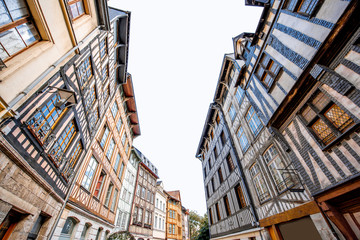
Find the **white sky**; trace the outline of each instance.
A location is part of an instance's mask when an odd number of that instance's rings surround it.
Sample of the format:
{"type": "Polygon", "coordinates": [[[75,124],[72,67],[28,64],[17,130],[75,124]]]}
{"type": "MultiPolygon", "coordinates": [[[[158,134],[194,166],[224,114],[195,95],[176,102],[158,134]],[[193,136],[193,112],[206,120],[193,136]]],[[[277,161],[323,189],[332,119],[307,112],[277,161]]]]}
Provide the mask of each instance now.
{"type": "Polygon", "coordinates": [[[232,38],[244,32],[255,32],[262,11],[261,7],[245,7],[245,0],[184,0],[180,1],[168,0],[110,0],[108,5],[124,10],[131,11],[129,59],[128,72],[132,74],[137,107],[140,123],[141,135],[135,139],[134,144],[158,169],[160,178],[164,183],[165,189],[169,191],[180,190],[183,206],[202,215],[206,212],[206,206],[201,163],[195,156],[205,121],[209,105],[213,98],[224,54],[233,52],[232,38]]]}

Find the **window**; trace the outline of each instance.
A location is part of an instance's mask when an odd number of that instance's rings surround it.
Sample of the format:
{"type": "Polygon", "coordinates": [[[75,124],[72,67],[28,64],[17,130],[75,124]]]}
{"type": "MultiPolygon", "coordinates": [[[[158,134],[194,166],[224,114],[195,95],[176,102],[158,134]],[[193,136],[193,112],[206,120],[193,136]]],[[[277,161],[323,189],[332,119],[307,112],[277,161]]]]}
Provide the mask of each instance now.
{"type": "Polygon", "coordinates": [[[236,116],[236,113],[235,108],[233,104],[231,104],[228,111],[229,115],[230,115],[231,121],[235,121],[234,120],[236,116]]]}
{"type": "MultiPolygon", "coordinates": [[[[157,229],[157,216],[155,216],[155,220],[153,221],[155,221],[154,228],[157,229]]],[[[159,220],[160,220],[160,219],[159,218],[159,220]]]]}
{"type": "Polygon", "coordinates": [[[104,89],[103,94],[104,102],[107,102],[108,98],[109,100],[110,92],[110,86],[109,85],[104,89]]]}
{"type": "MultiPolygon", "coordinates": [[[[45,221],[46,221],[47,217],[46,217],[41,214],[40,214],[30,232],[28,236],[27,240],[34,240],[36,239],[41,228],[45,221]]],[[[2,227],[2,226],[0,227],[1,229],[2,227]]],[[[0,236],[1,238],[1,233],[0,236]]]]}
{"type": "Polygon", "coordinates": [[[73,20],[74,20],[85,14],[83,0],[67,0],[68,8],[70,14],[70,18],[73,20]]]}
{"type": "Polygon", "coordinates": [[[121,118],[122,117],[120,117],[116,125],[118,131],[120,132],[121,128],[123,124],[123,122],[121,118]]]}
{"type": "Polygon", "coordinates": [[[229,216],[231,215],[231,211],[228,197],[227,196],[226,194],[223,199],[224,202],[226,215],[229,216]]]}
{"type": "Polygon", "coordinates": [[[262,56],[260,61],[256,69],[255,74],[259,80],[263,83],[264,86],[268,89],[271,87],[281,68],[280,65],[275,62],[265,53],[262,56]]]}
{"type": "Polygon", "coordinates": [[[209,208],[209,214],[210,224],[213,225],[213,221],[211,208],[209,208]]]}
{"type": "Polygon", "coordinates": [[[113,168],[116,173],[121,159],[120,155],[118,152],[115,163],[113,168]]]}
{"type": "Polygon", "coordinates": [[[146,191],[147,190],[143,187],[142,186],[141,193],[141,198],[144,199],[145,199],[146,191]]]}
{"type": "Polygon", "coordinates": [[[90,56],[89,56],[80,64],[77,70],[78,75],[79,79],[79,83],[81,88],[83,88],[86,83],[90,80],[93,75],[91,60],[90,56]]]}
{"type": "Polygon", "coordinates": [[[36,137],[38,139],[43,143],[62,115],[64,113],[65,113],[66,108],[65,107],[62,111],[60,108],[56,108],[55,105],[60,99],[59,95],[58,94],[54,94],[41,108],[36,110],[35,114],[27,121],[27,126],[36,137]]]}
{"type": "Polygon", "coordinates": [[[216,214],[218,222],[219,221],[221,220],[220,212],[218,203],[216,203],[215,206],[216,214]]]}
{"type": "Polygon", "coordinates": [[[109,66],[107,63],[102,69],[101,75],[101,79],[104,83],[106,79],[107,79],[109,75],[109,66]]]}
{"type": "Polygon", "coordinates": [[[214,137],[214,133],[213,130],[211,130],[210,135],[211,139],[215,138],[214,137]]]}
{"type": "Polygon", "coordinates": [[[210,157],[208,162],[209,166],[209,170],[211,170],[212,166],[211,159],[213,158],[210,157]]]}
{"type": "Polygon", "coordinates": [[[88,115],[89,111],[91,111],[93,105],[94,105],[96,98],[96,93],[95,84],[91,87],[90,87],[85,96],[85,104],[87,113],[88,115]]]}
{"type": "Polygon", "coordinates": [[[208,184],[205,189],[206,190],[206,194],[207,200],[210,196],[209,193],[209,189],[208,184]]]}
{"type": "Polygon", "coordinates": [[[15,0],[11,1],[0,1],[1,17],[1,22],[0,20],[1,27],[0,40],[1,44],[0,47],[0,59],[5,60],[19,53],[23,50],[31,46],[40,40],[40,36],[32,20],[33,19],[30,12],[28,8],[25,0],[15,0]]]}
{"type": "Polygon", "coordinates": [[[263,155],[264,159],[267,164],[270,171],[272,177],[276,185],[278,191],[280,192],[284,190],[293,183],[292,182],[290,175],[285,173],[282,176],[281,171],[281,169],[285,169],[286,168],[284,163],[280,158],[280,157],[275,147],[273,145],[267,149],[263,155]]]}
{"type": "Polygon", "coordinates": [[[211,183],[213,192],[215,192],[214,179],[213,177],[211,180],[211,183]]]}
{"type": "Polygon", "coordinates": [[[229,154],[226,159],[227,165],[230,173],[235,170],[235,166],[232,159],[230,154],[229,154]]]}
{"type": "Polygon", "coordinates": [[[220,122],[220,117],[218,113],[216,116],[216,121],[218,125],[220,122]]]}
{"type": "Polygon", "coordinates": [[[138,209],[139,208],[135,206],[134,208],[133,217],[133,224],[136,224],[137,222],[138,209]]]}
{"type": "Polygon", "coordinates": [[[140,224],[142,223],[143,209],[141,208],[139,208],[138,216],[137,219],[140,224]]]}
{"type": "Polygon", "coordinates": [[[249,148],[249,143],[247,138],[242,127],[243,126],[239,126],[237,133],[237,136],[239,140],[241,148],[244,152],[249,148]]]}
{"type": "Polygon", "coordinates": [[[85,240],[86,236],[88,231],[91,226],[89,223],[86,223],[83,228],[83,230],[81,234],[80,240],[85,240]]]}
{"type": "Polygon", "coordinates": [[[218,170],[218,175],[220,183],[221,184],[224,180],[221,168],[221,166],[218,170]]]}
{"type": "Polygon", "coordinates": [[[74,228],[77,222],[73,218],[69,217],[70,218],[67,218],[60,235],[60,239],[71,239],[74,228]]]}
{"type": "Polygon", "coordinates": [[[91,158],[88,166],[81,184],[85,189],[89,190],[90,185],[96,169],[98,164],[94,157],[92,156],[91,158]]]}
{"type": "Polygon", "coordinates": [[[74,121],[70,121],[69,123],[55,142],[50,151],[49,154],[54,161],[57,166],[58,166],[62,163],[62,159],[65,152],[69,146],[77,131],[76,130],[74,121]]]}
{"type": "Polygon", "coordinates": [[[240,104],[241,104],[245,94],[245,91],[239,86],[238,86],[236,91],[236,95],[235,95],[237,100],[240,106],[240,104]]]}
{"type": "Polygon", "coordinates": [[[226,139],[224,131],[222,131],[220,135],[220,138],[222,146],[224,146],[226,142],[226,139]]]}
{"type": "Polygon", "coordinates": [[[114,118],[115,119],[118,112],[118,106],[116,101],[115,101],[111,109],[112,114],[114,118]]]}
{"type": "MultiPolygon", "coordinates": [[[[215,158],[217,158],[218,156],[218,152],[216,146],[215,146],[213,151],[214,151],[215,158]]],[[[216,160],[217,159],[215,159],[215,160],[216,160]]]]}
{"type": "Polygon", "coordinates": [[[119,173],[118,178],[121,180],[123,174],[124,168],[124,164],[122,161],[119,173]]]}
{"type": "Polygon", "coordinates": [[[103,170],[100,174],[98,181],[95,187],[94,196],[97,198],[99,198],[103,184],[105,180],[106,174],[103,170]]]}
{"type": "Polygon", "coordinates": [[[250,128],[255,136],[259,133],[262,128],[262,124],[261,124],[260,120],[255,112],[254,108],[251,106],[248,111],[246,115],[246,119],[250,127],[250,128]]]}
{"type": "Polygon", "coordinates": [[[150,201],[151,195],[151,193],[149,189],[147,192],[147,201],[150,201]]]}
{"type": "Polygon", "coordinates": [[[113,186],[114,186],[112,182],[110,182],[106,195],[105,201],[104,205],[107,207],[108,207],[112,192],[113,188],[113,186]]]}
{"type": "Polygon", "coordinates": [[[123,193],[121,198],[125,201],[126,200],[127,192],[127,191],[124,187],[123,189],[123,193]]]}
{"type": "Polygon", "coordinates": [[[103,229],[102,227],[99,227],[97,232],[95,240],[100,240],[101,233],[103,229]]]}
{"type": "Polygon", "coordinates": [[[101,135],[101,138],[100,145],[103,149],[105,146],[105,144],[110,131],[109,130],[109,129],[106,124],[103,129],[103,131],[101,135]]]}
{"type": "Polygon", "coordinates": [[[322,144],[327,145],[337,138],[341,136],[347,129],[354,125],[354,120],[343,110],[339,106],[335,104],[322,92],[318,90],[303,108],[301,114],[304,120],[306,125],[310,128],[315,135],[322,144]]]}
{"type": "Polygon", "coordinates": [[[264,180],[262,176],[259,168],[257,164],[255,163],[250,169],[250,173],[253,180],[258,197],[260,202],[262,202],[270,198],[270,195],[267,188],[264,180]]]}
{"type": "Polygon", "coordinates": [[[92,131],[96,130],[96,123],[98,122],[99,118],[99,109],[97,108],[94,110],[90,111],[88,116],[89,120],[89,124],[92,131]]]}
{"type": "Polygon", "coordinates": [[[125,149],[126,154],[128,154],[130,146],[128,142],[127,143],[125,149]]]}
{"type": "Polygon", "coordinates": [[[206,167],[203,168],[204,178],[208,177],[207,176],[207,174],[206,167]]]}
{"type": "Polygon", "coordinates": [[[310,16],[314,14],[316,9],[318,5],[321,1],[317,0],[289,0],[285,3],[284,8],[291,11],[297,12],[304,15],[310,16]]]}
{"type": "Polygon", "coordinates": [[[240,209],[246,207],[246,203],[245,198],[244,198],[242,189],[240,185],[241,184],[237,184],[235,187],[236,199],[237,197],[238,204],[240,209]]]}
{"type": "Polygon", "coordinates": [[[70,157],[68,158],[71,160],[66,161],[66,162],[61,171],[63,176],[67,179],[69,179],[72,175],[74,172],[75,167],[81,153],[83,149],[81,142],[79,141],[73,151],[70,157]]]}
{"type": "Polygon", "coordinates": [[[138,183],[136,195],[139,196],[140,196],[141,188],[141,187],[138,183]]]}
{"type": "Polygon", "coordinates": [[[148,224],[149,220],[149,211],[146,210],[145,213],[144,223],[147,224],[148,224]]]}
{"type": "Polygon", "coordinates": [[[107,38],[105,38],[101,40],[99,45],[100,51],[100,58],[103,59],[107,53],[107,38]]]}
{"type": "Polygon", "coordinates": [[[232,66],[229,74],[229,78],[228,85],[230,86],[232,82],[233,78],[234,79],[236,67],[233,65],[232,66]]]}
{"type": "Polygon", "coordinates": [[[113,212],[115,208],[117,197],[118,193],[118,189],[115,189],[111,205],[110,210],[113,212]]]}
{"type": "Polygon", "coordinates": [[[111,157],[114,151],[115,146],[115,142],[113,138],[112,137],[108,148],[108,149],[106,153],[106,155],[109,161],[111,160],[111,157]]]}
{"type": "Polygon", "coordinates": [[[124,133],[121,140],[122,141],[122,145],[125,146],[126,138],[126,134],[124,131],[124,133]]]}

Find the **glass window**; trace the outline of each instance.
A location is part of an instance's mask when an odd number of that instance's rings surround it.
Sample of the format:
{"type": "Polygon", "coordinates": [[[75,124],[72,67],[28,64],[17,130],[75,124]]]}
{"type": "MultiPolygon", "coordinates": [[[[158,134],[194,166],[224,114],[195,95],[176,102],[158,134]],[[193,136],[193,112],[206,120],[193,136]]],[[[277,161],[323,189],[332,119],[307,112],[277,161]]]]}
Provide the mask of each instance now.
{"type": "Polygon", "coordinates": [[[141,208],[139,208],[138,217],[137,218],[139,223],[140,223],[144,222],[142,221],[143,213],[143,209],[141,208]]]}
{"type": "Polygon", "coordinates": [[[113,188],[113,186],[114,186],[112,182],[110,182],[106,195],[105,201],[104,205],[107,207],[108,207],[110,200],[113,188]]]}
{"type": "Polygon", "coordinates": [[[244,152],[249,148],[249,143],[247,138],[243,130],[242,126],[240,126],[237,132],[237,136],[239,140],[241,148],[244,152]]]}
{"type": "Polygon", "coordinates": [[[115,101],[111,109],[112,114],[114,118],[115,119],[118,112],[118,106],[116,101],[115,101]]]}
{"type": "Polygon", "coordinates": [[[239,106],[242,102],[243,98],[245,94],[245,91],[239,86],[238,85],[236,92],[236,98],[239,104],[239,106]]]}
{"type": "Polygon", "coordinates": [[[281,160],[279,155],[275,147],[273,145],[267,149],[263,155],[264,159],[267,164],[278,191],[280,192],[284,190],[291,185],[292,185],[292,180],[289,174],[284,173],[283,175],[281,171],[282,169],[283,171],[286,167],[283,161],[281,160]]]}
{"type": "Polygon", "coordinates": [[[210,224],[213,225],[213,219],[212,210],[210,207],[208,210],[209,214],[210,224]]]}
{"type": "Polygon", "coordinates": [[[322,92],[318,90],[309,101],[302,109],[301,114],[306,124],[315,134],[320,142],[326,145],[330,143],[338,137],[342,135],[347,129],[354,125],[354,120],[343,110],[339,106],[335,104],[322,92]]]}
{"type": "Polygon", "coordinates": [[[246,115],[246,119],[250,127],[250,128],[255,136],[259,133],[262,128],[262,122],[261,124],[260,120],[255,112],[254,108],[251,106],[248,111],[246,115]]]}
{"type": "Polygon", "coordinates": [[[77,19],[79,17],[85,14],[83,2],[83,0],[67,0],[69,12],[70,14],[70,18],[73,20],[77,19]]]}
{"type": "Polygon", "coordinates": [[[80,87],[83,88],[86,83],[92,78],[93,74],[92,65],[90,56],[89,56],[80,64],[77,70],[78,75],[79,79],[80,87]]]}
{"type": "Polygon", "coordinates": [[[246,207],[246,203],[245,198],[244,198],[242,189],[240,185],[241,184],[237,184],[235,187],[236,199],[237,197],[238,204],[240,209],[246,207]]]}
{"type": "Polygon", "coordinates": [[[221,219],[221,217],[219,208],[219,204],[217,203],[216,202],[215,207],[217,219],[219,222],[221,219]]]}
{"type": "Polygon", "coordinates": [[[100,49],[100,58],[103,59],[107,53],[107,38],[105,38],[101,40],[99,45],[100,49]]]}
{"type": "Polygon", "coordinates": [[[105,181],[106,174],[103,170],[100,175],[97,183],[95,187],[94,197],[95,196],[97,198],[101,197],[100,196],[101,190],[103,186],[104,181],[105,181]]]}
{"type": "Polygon", "coordinates": [[[226,194],[223,199],[224,202],[226,215],[229,216],[231,215],[231,211],[228,197],[227,196],[226,194]]]}
{"type": "Polygon", "coordinates": [[[272,85],[280,70],[280,65],[275,62],[265,53],[262,56],[260,61],[256,69],[255,74],[258,78],[265,86],[265,87],[270,88],[272,85]]]}
{"type": "Polygon", "coordinates": [[[70,217],[68,218],[67,218],[64,225],[60,235],[60,239],[70,239],[73,232],[75,226],[77,222],[72,218],[70,217]]]}
{"type": "Polygon", "coordinates": [[[106,153],[106,155],[109,161],[111,160],[111,157],[114,151],[115,146],[115,142],[113,138],[112,137],[108,148],[108,149],[106,153]]]}
{"type": "Polygon", "coordinates": [[[49,153],[49,154],[52,158],[54,160],[55,164],[59,166],[62,162],[62,161],[64,154],[69,146],[77,131],[76,130],[74,121],[70,121],[69,123],[58,138],[56,140],[49,153]]]}
{"type": "Polygon", "coordinates": [[[93,156],[91,158],[88,166],[83,179],[82,181],[82,185],[85,189],[89,190],[91,183],[92,180],[96,170],[98,163],[93,156]]]}
{"type": "Polygon", "coordinates": [[[108,98],[109,100],[110,92],[110,86],[109,85],[104,89],[103,94],[104,102],[107,102],[108,98]]]}
{"type": "Polygon", "coordinates": [[[116,204],[117,197],[118,193],[118,189],[115,189],[113,197],[112,202],[110,209],[112,212],[114,211],[116,204]]]}
{"type": "Polygon", "coordinates": [[[71,155],[68,159],[70,159],[71,160],[67,160],[61,171],[63,176],[67,179],[69,179],[72,175],[74,172],[75,167],[81,153],[83,149],[81,142],[82,141],[79,141],[73,151],[71,155]]]}
{"type": "MultiPolygon", "coordinates": [[[[47,217],[44,216],[40,214],[33,226],[32,229],[29,234],[27,240],[34,240],[36,239],[41,228],[44,222],[46,221],[47,217]]],[[[3,227],[2,225],[1,228],[3,227]]],[[[0,236],[1,238],[1,233],[0,236]]]]}
{"type": "Polygon", "coordinates": [[[121,139],[122,142],[122,145],[125,146],[126,138],[126,134],[125,131],[122,137],[122,141],[121,139]]]}
{"type": "Polygon", "coordinates": [[[101,75],[101,79],[103,82],[108,78],[109,74],[109,66],[107,63],[102,69],[101,75]]]}
{"type": "Polygon", "coordinates": [[[230,154],[229,154],[226,159],[227,165],[230,173],[235,170],[235,166],[232,159],[230,154]]]}
{"type": "Polygon", "coordinates": [[[91,226],[90,224],[86,223],[83,228],[82,234],[81,235],[80,240],[85,240],[86,236],[86,235],[88,231],[91,226]]]}
{"type": "Polygon", "coordinates": [[[120,181],[121,179],[123,174],[124,168],[124,164],[122,161],[121,165],[118,177],[119,177],[120,181]]]}
{"type": "Polygon", "coordinates": [[[109,128],[105,125],[103,129],[102,135],[100,143],[101,147],[104,148],[105,146],[106,141],[110,131],[109,132],[109,128]]]}
{"type": "Polygon", "coordinates": [[[296,12],[300,13],[303,15],[312,16],[317,6],[321,1],[317,0],[289,0],[285,3],[284,7],[285,9],[296,12]]]}
{"type": "Polygon", "coordinates": [[[37,42],[41,39],[39,34],[33,22],[31,14],[28,8],[25,0],[7,0],[5,1],[0,1],[0,7],[1,17],[0,22],[1,26],[0,39],[0,57],[2,60],[6,60],[10,57],[13,56],[37,42]]]}
{"type": "Polygon", "coordinates": [[[138,209],[139,208],[135,206],[134,208],[133,215],[133,224],[136,224],[137,222],[138,209]]]}
{"type": "MultiPolygon", "coordinates": [[[[63,113],[65,112],[66,108],[65,108],[61,110],[60,108],[56,108],[55,105],[60,99],[60,98],[58,94],[54,94],[41,108],[36,110],[34,115],[27,121],[27,124],[30,129],[35,136],[43,143],[60,118],[63,113]]],[[[0,3],[1,5],[1,0],[0,3]]]]}
{"type": "Polygon", "coordinates": [[[116,126],[118,131],[120,132],[121,128],[123,124],[123,122],[121,118],[121,116],[117,122],[116,126]]]}
{"type": "Polygon", "coordinates": [[[233,104],[231,104],[229,108],[228,112],[232,121],[234,121],[235,117],[236,117],[236,113],[235,108],[233,104]]]}
{"type": "Polygon", "coordinates": [[[255,163],[250,169],[250,173],[254,183],[256,191],[258,195],[259,201],[262,202],[270,198],[270,194],[269,193],[266,185],[259,168],[257,164],[255,163]]]}
{"type": "Polygon", "coordinates": [[[221,167],[218,169],[218,175],[220,183],[221,184],[224,180],[221,167]]]}
{"type": "Polygon", "coordinates": [[[224,131],[222,131],[220,135],[220,138],[222,146],[224,146],[226,142],[226,139],[224,131]]]}
{"type": "Polygon", "coordinates": [[[96,100],[96,93],[95,84],[91,87],[90,87],[85,96],[85,103],[87,114],[88,114],[90,110],[91,112],[92,107],[94,104],[96,100]]]}
{"type": "Polygon", "coordinates": [[[117,168],[118,169],[121,158],[119,153],[118,152],[115,163],[113,168],[115,172],[117,172],[117,168]]]}

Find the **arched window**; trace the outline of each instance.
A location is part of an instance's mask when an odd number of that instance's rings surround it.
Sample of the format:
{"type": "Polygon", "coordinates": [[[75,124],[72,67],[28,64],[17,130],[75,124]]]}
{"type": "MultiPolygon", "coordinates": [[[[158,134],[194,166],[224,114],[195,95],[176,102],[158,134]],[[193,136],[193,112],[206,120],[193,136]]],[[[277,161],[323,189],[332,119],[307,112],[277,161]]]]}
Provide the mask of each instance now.
{"type": "Polygon", "coordinates": [[[101,227],[100,227],[97,232],[97,234],[95,240],[100,240],[101,238],[101,236],[103,228],[101,227]]]}
{"type": "Polygon", "coordinates": [[[87,235],[88,235],[89,229],[91,228],[91,224],[90,223],[86,223],[83,228],[81,235],[80,240],[85,240],[87,235]]]}
{"type": "Polygon", "coordinates": [[[76,225],[78,221],[71,217],[70,217],[68,218],[67,218],[63,228],[60,235],[59,240],[70,240],[73,234],[75,225],[76,225]]]}

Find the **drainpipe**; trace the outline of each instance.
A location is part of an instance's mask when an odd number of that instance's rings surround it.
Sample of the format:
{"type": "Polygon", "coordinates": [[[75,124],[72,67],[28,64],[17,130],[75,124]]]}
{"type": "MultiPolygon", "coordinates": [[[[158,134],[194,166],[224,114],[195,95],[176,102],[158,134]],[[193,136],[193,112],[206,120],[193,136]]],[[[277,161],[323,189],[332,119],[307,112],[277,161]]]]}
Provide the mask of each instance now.
{"type": "MultiPolygon", "coordinates": [[[[256,226],[258,226],[259,219],[256,212],[254,208],[254,205],[252,197],[248,194],[249,188],[240,163],[240,158],[236,150],[237,149],[234,149],[235,155],[237,159],[237,163],[239,163],[239,168],[241,177],[243,181],[244,185],[246,189],[245,190],[246,195],[248,198],[250,202],[250,206],[251,212],[252,212],[256,222],[256,226]]],[[[220,103],[216,102],[214,102],[210,105],[214,108],[220,110],[221,113],[225,122],[225,126],[227,131],[228,131],[230,138],[229,138],[232,145],[232,146],[236,147],[235,146],[231,132],[227,123],[225,119],[225,115],[222,108],[220,103]]],[[[263,238],[261,232],[261,230],[259,230],[261,238],[262,240],[263,238]]]]}
{"type": "Polygon", "coordinates": [[[99,29],[99,25],[98,27],[94,29],[91,33],[82,40],[74,47],[58,60],[54,63],[38,77],[23,91],[18,94],[9,104],[7,108],[6,107],[7,112],[14,112],[13,107],[17,104],[32,90],[52,71],[69,56],[79,49],[81,45],[82,45],[99,29]]]}

